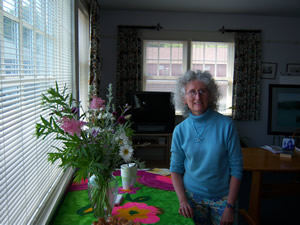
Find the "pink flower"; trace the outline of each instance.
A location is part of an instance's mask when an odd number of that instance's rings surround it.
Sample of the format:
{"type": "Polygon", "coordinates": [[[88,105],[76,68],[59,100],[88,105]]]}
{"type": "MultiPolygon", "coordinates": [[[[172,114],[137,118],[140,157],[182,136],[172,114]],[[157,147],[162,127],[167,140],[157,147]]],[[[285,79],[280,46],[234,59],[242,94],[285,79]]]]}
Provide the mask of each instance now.
{"type": "Polygon", "coordinates": [[[134,220],[132,221],[137,222],[139,221],[144,224],[153,224],[157,223],[160,219],[157,215],[161,213],[159,209],[153,206],[148,206],[147,204],[143,203],[132,202],[128,202],[122,206],[116,206],[113,208],[112,215],[120,218],[123,217],[127,219],[128,220],[134,220]]]}
{"type": "Polygon", "coordinates": [[[90,108],[93,109],[100,109],[101,107],[104,108],[105,106],[104,104],[105,102],[106,101],[100,98],[95,96],[92,98],[92,100],[90,104],[90,108]]]}
{"type": "Polygon", "coordinates": [[[84,124],[85,126],[85,122],[79,120],[73,119],[67,118],[69,117],[64,117],[62,120],[62,124],[61,128],[66,132],[73,136],[75,134],[79,137],[81,133],[81,128],[84,124]]]}

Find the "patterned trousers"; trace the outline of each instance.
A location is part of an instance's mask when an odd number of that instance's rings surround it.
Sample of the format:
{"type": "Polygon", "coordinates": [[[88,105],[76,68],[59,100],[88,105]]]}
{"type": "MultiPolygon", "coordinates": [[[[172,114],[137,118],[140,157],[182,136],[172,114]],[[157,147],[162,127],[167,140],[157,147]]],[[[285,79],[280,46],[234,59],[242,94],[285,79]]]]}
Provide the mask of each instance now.
{"type": "MultiPolygon", "coordinates": [[[[194,193],[187,191],[186,193],[189,202],[194,211],[194,215],[193,219],[196,225],[219,225],[224,211],[227,203],[227,197],[212,199],[210,199],[204,198],[194,193]]],[[[236,203],[236,206],[234,210],[234,225],[237,225],[238,221],[238,208],[236,203]]]]}

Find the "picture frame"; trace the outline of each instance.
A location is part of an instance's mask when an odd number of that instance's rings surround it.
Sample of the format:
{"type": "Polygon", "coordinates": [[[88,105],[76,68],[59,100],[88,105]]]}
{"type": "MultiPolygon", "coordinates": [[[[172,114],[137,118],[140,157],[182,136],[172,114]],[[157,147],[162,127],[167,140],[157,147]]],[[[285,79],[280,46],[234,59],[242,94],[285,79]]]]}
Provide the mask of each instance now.
{"type": "Polygon", "coordinates": [[[275,79],[276,77],[277,67],[277,63],[267,62],[263,62],[262,65],[262,74],[261,78],[264,79],[275,79]]]}
{"type": "Polygon", "coordinates": [[[300,128],[300,109],[298,106],[300,102],[300,85],[284,84],[269,84],[269,93],[268,116],[268,135],[275,135],[292,136],[296,129],[300,128]]]}
{"type": "Polygon", "coordinates": [[[282,143],[282,149],[285,150],[289,151],[293,151],[295,146],[295,140],[292,138],[283,138],[282,143]]]}
{"type": "Polygon", "coordinates": [[[296,75],[300,75],[300,64],[292,63],[288,63],[286,68],[286,72],[289,74],[296,75]]]}

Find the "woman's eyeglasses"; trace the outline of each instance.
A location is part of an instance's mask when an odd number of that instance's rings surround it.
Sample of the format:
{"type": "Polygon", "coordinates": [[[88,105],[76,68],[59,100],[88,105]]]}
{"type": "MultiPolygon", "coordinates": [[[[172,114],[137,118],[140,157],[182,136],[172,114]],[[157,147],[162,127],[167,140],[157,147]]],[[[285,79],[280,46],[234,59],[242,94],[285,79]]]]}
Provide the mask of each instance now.
{"type": "Polygon", "coordinates": [[[197,90],[199,91],[192,90],[186,93],[186,95],[187,95],[191,97],[196,97],[198,93],[201,97],[201,95],[205,95],[208,94],[208,91],[204,89],[201,90],[197,90]]]}

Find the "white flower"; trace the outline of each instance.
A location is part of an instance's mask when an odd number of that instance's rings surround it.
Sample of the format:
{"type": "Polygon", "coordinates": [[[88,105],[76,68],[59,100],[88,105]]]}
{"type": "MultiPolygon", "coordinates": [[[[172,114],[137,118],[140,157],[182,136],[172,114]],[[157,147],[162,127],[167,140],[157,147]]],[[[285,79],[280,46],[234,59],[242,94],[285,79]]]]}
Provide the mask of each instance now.
{"type": "Polygon", "coordinates": [[[132,115],[130,114],[128,115],[126,115],[125,118],[126,120],[130,120],[132,115]]]}
{"type": "Polygon", "coordinates": [[[100,112],[98,116],[98,119],[105,119],[110,117],[110,115],[111,114],[107,113],[100,112]]]}
{"type": "Polygon", "coordinates": [[[86,129],[86,132],[89,134],[91,134],[95,132],[99,133],[103,131],[104,130],[99,127],[94,127],[86,129]]]}
{"type": "Polygon", "coordinates": [[[120,138],[122,141],[123,145],[125,145],[129,143],[129,139],[128,138],[124,132],[122,132],[120,136],[120,138]]]}
{"type": "Polygon", "coordinates": [[[125,145],[120,147],[120,153],[119,151],[120,156],[124,159],[125,162],[129,162],[131,158],[133,153],[133,149],[132,147],[128,145],[125,145]]]}
{"type": "Polygon", "coordinates": [[[95,137],[104,130],[99,127],[92,127],[94,128],[90,128],[86,130],[86,132],[94,137],[95,137]]]}

